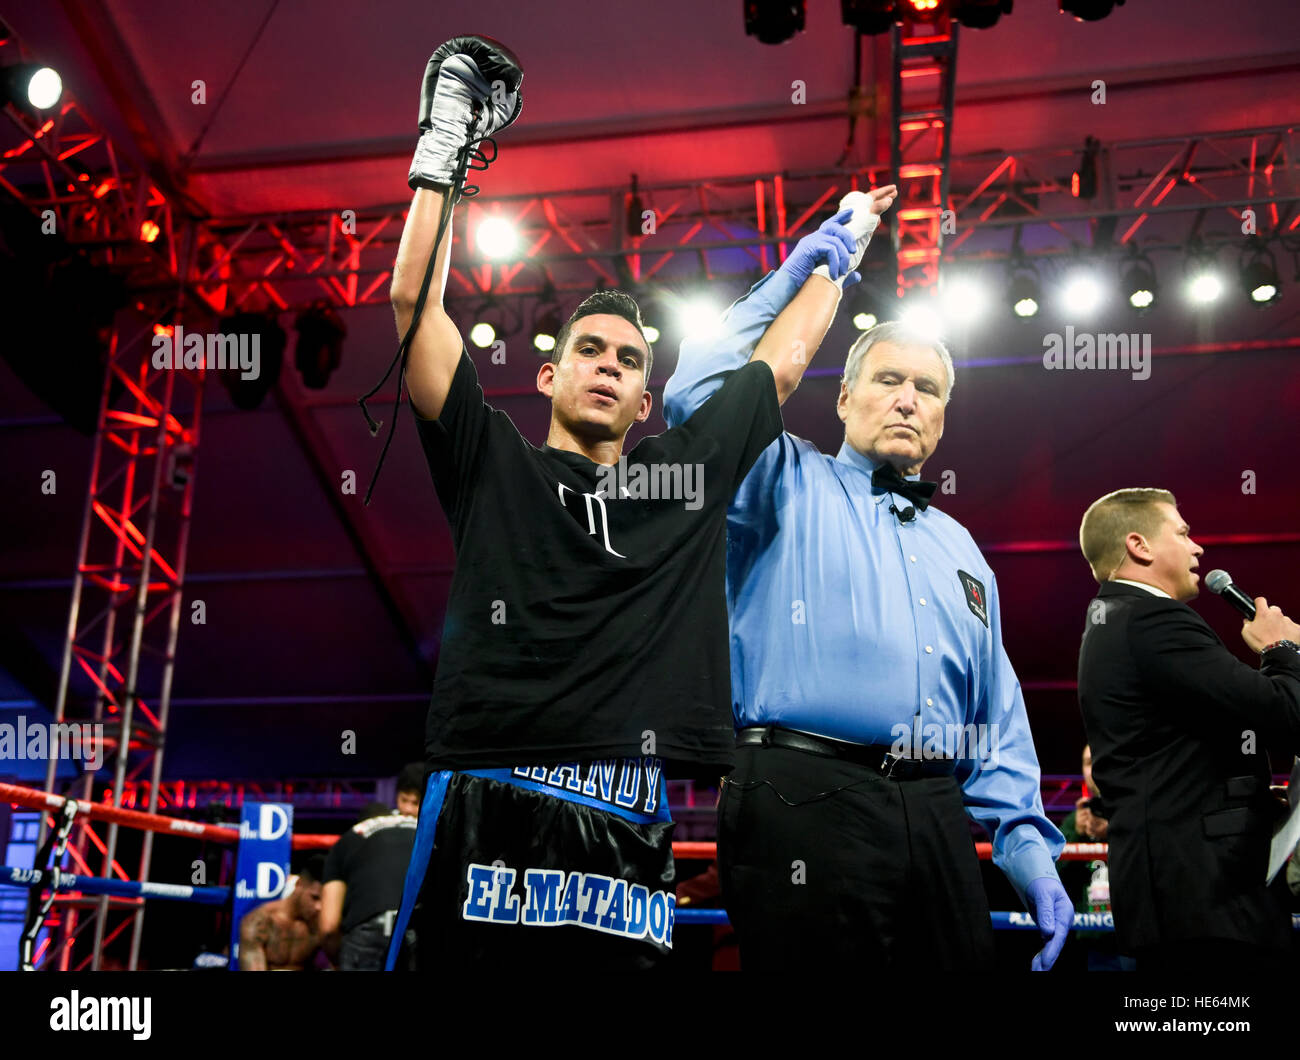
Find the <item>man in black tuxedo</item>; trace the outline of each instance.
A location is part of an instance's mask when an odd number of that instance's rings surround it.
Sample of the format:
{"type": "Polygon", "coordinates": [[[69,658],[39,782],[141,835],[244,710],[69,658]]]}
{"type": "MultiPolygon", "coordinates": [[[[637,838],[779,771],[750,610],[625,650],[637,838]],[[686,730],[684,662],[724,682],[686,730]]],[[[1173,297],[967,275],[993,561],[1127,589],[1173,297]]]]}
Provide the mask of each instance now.
{"type": "Polygon", "coordinates": [[[1201,553],[1167,490],[1125,489],[1101,497],[1085,513],[1080,530],[1080,546],[1102,588],[1090,605],[1079,658],[1078,693],[1094,761],[1093,770],[1109,810],[1110,884],[1119,949],[1138,958],[1138,970],[1263,971],[1281,969],[1290,945],[1290,922],[1284,906],[1265,884],[1271,830],[1277,816],[1264,744],[1274,741],[1300,753],[1300,626],[1258,597],[1256,619],[1243,624],[1242,639],[1262,657],[1258,672],[1237,659],[1186,602],[1197,596],[1197,561],[1201,553]]]}

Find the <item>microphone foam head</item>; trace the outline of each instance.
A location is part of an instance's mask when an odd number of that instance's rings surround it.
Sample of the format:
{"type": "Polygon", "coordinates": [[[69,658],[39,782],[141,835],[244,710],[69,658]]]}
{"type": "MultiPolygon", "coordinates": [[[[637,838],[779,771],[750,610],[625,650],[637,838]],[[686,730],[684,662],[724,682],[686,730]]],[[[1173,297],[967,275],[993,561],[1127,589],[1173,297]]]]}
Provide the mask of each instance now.
{"type": "Polygon", "coordinates": [[[1205,579],[1204,583],[1207,589],[1216,594],[1221,594],[1228,586],[1232,584],[1232,578],[1225,570],[1217,569],[1208,574],[1205,579]]]}

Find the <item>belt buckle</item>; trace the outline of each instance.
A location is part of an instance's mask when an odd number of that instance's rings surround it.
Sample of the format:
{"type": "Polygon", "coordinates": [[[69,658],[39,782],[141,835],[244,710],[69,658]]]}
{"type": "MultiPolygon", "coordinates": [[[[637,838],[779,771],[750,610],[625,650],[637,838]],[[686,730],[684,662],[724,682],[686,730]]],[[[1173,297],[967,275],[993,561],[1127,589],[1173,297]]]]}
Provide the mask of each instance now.
{"type": "Polygon", "coordinates": [[[889,779],[893,779],[895,770],[899,763],[908,760],[903,756],[890,751],[885,753],[879,767],[878,767],[882,777],[889,779]]]}

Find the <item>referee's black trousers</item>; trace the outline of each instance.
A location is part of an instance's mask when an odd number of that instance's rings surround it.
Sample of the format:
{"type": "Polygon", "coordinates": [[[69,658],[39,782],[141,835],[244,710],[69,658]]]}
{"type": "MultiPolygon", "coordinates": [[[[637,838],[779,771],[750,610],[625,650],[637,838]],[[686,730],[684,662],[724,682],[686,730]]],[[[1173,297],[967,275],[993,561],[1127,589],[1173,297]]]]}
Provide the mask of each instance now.
{"type": "Polygon", "coordinates": [[[967,970],[993,967],[995,954],[989,910],[959,786],[953,777],[928,777],[901,781],[884,778],[866,766],[788,748],[747,746],[737,748],[737,767],[725,782],[719,806],[719,869],[724,902],[737,935],[742,970],[787,972],[796,968],[842,968],[862,974],[884,969],[967,970]]]}

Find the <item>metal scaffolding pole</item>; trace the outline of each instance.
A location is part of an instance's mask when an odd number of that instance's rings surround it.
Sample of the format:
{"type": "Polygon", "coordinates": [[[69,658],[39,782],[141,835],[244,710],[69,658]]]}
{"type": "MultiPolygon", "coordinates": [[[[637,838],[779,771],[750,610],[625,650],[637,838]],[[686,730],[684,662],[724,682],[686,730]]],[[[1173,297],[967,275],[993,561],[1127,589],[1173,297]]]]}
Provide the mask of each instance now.
{"type": "MultiPolygon", "coordinates": [[[[122,806],[124,789],[147,770],[152,779],[149,812],[155,810],[178,637],[201,408],[202,372],[152,368],[148,342],[124,340],[115,332],[104,383],[55,710],[56,723],[103,725],[104,742],[116,749],[111,805],[122,806]],[[174,412],[177,379],[193,384],[193,398],[179,415],[174,412]],[[74,677],[89,678],[88,695],[74,696],[74,677]],[[86,719],[85,702],[93,693],[94,707],[86,719]],[[160,635],[158,618],[168,614],[166,629],[160,635]]],[[[74,965],[73,944],[90,918],[95,921],[93,951],[74,963],[99,968],[106,942],[131,927],[130,969],[137,967],[144,908],[141,902],[111,903],[100,897],[93,905],[63,900],[59,940],[48,955],[62,970],[74,965]],[[125,911],[128,923],[111,927],[110,918],[125,911]]],[[[89,869],[96,852],[102,860],[98,875],[129,879],[117,859],[118,827],[111,823],[103,838],[88,821],[81,822],[68,853],[81,872],[89,869]]],[[[148,880],[152,844],[144,840],[136,880],[148,880]]],[[[93,776],[86,772],[80,779],[79,799],[91,800],[93,776]]],[[[55,760],[47,766],[46,791],[55,791],[55,760]]]]}

